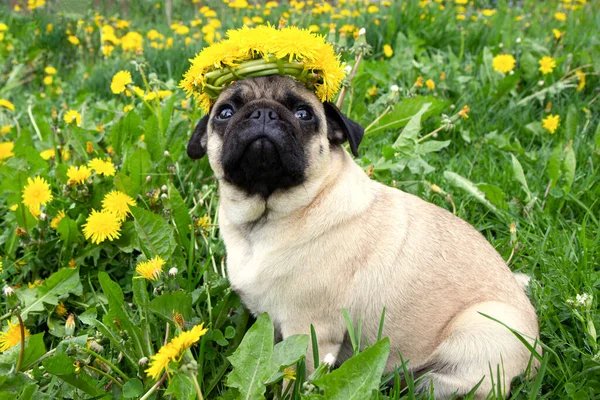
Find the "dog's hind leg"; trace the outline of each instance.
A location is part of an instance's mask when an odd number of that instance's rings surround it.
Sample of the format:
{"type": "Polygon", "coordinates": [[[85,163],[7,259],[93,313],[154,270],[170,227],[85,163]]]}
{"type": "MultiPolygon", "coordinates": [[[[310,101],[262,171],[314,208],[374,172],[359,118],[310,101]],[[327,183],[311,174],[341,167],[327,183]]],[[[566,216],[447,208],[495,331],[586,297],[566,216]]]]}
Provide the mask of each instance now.
{"type": "MultiPolygon", "coordinates": [[[[450,323],[445,331],[445,337],[425,364],[429,372],[424,374],[418,388],[421,391],[428,391],[433,384],[435,399],[447,399],[455,395],[461,396],[467,394],[479,383],[481,383],[475,393],[475,399],[485,399],[493,388],[495,394],[500,390],[504,397],[509,394],[512,379],[526,371],[532,355],[527,348],[511,331],[501,324],[480,314],[482,313],[491,316],[519,332],[533,344],[538,334],[534,316],[505,303],[497,302],[483,302],[471,306],[459,313],[450,323]]],[[[537,368],[537,361],[533,358],[532,371],[537,368]]]]}

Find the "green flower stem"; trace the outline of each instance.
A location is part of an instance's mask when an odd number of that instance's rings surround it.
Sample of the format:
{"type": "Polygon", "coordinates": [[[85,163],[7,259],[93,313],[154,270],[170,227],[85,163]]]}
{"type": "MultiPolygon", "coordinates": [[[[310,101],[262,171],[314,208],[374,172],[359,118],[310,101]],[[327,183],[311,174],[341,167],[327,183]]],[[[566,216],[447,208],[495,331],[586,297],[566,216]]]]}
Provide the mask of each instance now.
{"type": "Polygon", "coordinates": [[[80,347],[81,350],[95,357],[103,362],[107,365],[120,376],[126,381],[130,378],[125,374],[111,362],[97,353],[92,350],[87,348],[88,347],[80,347]]]}
{"type": "Polygon", "coordinates": [[[86,365],[83,367],[91,370],[109,379],[118,386],[121,390],[123,389],[123,385],[114,377],[104,371],[89,365],[86,365]]]}
{"type": "Polygon", "coordinates": [[[156,383],[156,384],[151,387],[140,399],[141,400],[145,400],[149,398],[162,384],[166,378],[167,377],[167,373],[165,372],[162,376],[156,383]]]}
{"type": "Polygon", "coordinates": [[[20,312],[17,316],[19,322],[20,334],[20,351],[15,371],[15,374],[18,374],[19,371],[22,363],[25,351],[25,330],[23,321],[21,317],[20,312]]]}
{"type": "Polygon", "coordinates": [[[192,381],[194,385],[194,387],[196,391],[197,396],[199,400],[204,400],[202,393],[202,392],[198,383],[197,378],[193,373],[189,373],[189,377],[192,381]]]}

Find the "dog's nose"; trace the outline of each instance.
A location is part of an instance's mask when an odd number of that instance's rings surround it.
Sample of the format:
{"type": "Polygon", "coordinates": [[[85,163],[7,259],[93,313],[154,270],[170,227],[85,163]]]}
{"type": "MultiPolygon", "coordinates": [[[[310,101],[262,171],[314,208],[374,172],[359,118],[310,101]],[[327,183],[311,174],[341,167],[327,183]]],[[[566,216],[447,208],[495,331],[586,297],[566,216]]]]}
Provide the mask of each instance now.
{"type": "Polygon", "coordinates": [[[253,111],[249,117],[249,119],[253,120],[260,123],[267,124],[272,121],[279,120],[279,115],[275,110],[268,108],[261,108],[253,111]]]}

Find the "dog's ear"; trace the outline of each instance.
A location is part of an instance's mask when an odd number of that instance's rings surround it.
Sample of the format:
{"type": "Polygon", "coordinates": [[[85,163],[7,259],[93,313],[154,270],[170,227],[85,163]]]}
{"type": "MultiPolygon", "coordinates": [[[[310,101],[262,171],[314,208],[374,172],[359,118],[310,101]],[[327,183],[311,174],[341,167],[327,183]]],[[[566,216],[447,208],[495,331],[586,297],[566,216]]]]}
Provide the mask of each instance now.
{"type": "Polygon", "coordinates": [[[364,128],[360,125],[346,116],[331,102],[323,102],[327,123],[327,129],[328,139],[335,144],[341,144],[348,140],[352,154],[356,157],[358,157],[358,147],[364,135],[364,128]]]}
{"type": "Polygon", "coordinates": [[[199,159],[203,157],[206,153],[207,149],[207,130],[209,115],[202,117],[196,126],[190,139],[187,146],[187,152],[188,156],[192,159],[199,159]]]}

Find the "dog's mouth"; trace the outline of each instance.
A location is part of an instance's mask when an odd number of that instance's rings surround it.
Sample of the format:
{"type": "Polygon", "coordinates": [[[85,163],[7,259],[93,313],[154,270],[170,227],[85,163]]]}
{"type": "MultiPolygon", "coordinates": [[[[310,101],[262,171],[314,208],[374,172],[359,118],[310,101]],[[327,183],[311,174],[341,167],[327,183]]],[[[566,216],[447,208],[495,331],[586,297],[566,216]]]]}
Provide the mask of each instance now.
{"type": "Polygon", "coordinates": [[[270,196],[275,190],[288,188],[300,184],[304,181],[304,154],[299,147],[290,136],[286,136],[284,132],[254,133],[250,132],[246,133],[241,133],[225,141],[223,149],[223,166],[226,180],[247,192],[251,195],[258,194],[264,197],[270,196]]]}

